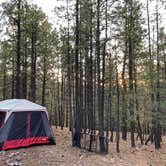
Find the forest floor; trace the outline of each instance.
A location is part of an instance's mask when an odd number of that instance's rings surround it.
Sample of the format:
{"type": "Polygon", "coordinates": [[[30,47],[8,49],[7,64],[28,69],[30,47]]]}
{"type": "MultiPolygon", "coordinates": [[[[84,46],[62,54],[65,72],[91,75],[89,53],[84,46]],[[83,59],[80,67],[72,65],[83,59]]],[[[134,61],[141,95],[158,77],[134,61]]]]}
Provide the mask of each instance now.
{"type": "Polygon", "coordinates": [[[116,153],[116,143],[109,143],[109,154],[105,155],[102,155],[88,152],[84,150],[71,147],[71,135],[67,128],[63,130],[53,128],[55,134],[56,140],[57,145],[50,145],[36,146],[27,148],[23,148],[15,150],[11,150],[4,152],[0,152],[0,166],[12,165],[16,161],[20,162],[20,166],[166,166],[166,137],[163,138],[162,149],[158,150],[154,150],[154,145],[149,144],[148,146],[142,145],[141,146],[140,141],[136,141],[136,148],[130,148],[130,138],[128,138],[128,141],[120,141],[120,154],[116,153]]]}

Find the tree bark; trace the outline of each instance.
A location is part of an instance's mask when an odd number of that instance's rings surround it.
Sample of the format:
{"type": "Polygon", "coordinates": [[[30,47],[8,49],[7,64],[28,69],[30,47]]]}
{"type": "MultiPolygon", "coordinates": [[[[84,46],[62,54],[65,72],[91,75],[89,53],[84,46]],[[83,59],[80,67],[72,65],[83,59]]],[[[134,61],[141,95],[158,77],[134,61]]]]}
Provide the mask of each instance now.
{"type": "Polygon", "coordinates": [[[102,95],[103,95],[102,88],[101,72],[100,67],[101,58],[100,57],[100,11],[101,1],[99,0],[97,0],[97,21],[96,38],[96,47],[97,63],[97,88],[98,104],[98,110],[99,126],[99,137],[100,147],[100,151],[101,153],[105,153],[106,149],[105,147],[104,130],[104,112],[103,108],[104,110],[103,103],[104,105],[102,95]]]}
{"type": "Polygon", "coordinates": [[[118,60],[117,55],[117,51],[116,54],[116,87],[117,95],[116,93],[117,97],[117,117],[116,122],[117,120],[116,135],[116,150],[118,154],[120,151],[119,147],[120,133],[119,134],[120,130],[120,112],[119,114],[120,110],[120,96],[119,83],[119,79],[118,68],[117,64],[118,60]]]}
{"type": "Polygon", "coordinates": [[[46,72],[47,69],[46,62],[47,64],[46,59],[46,55],[44,55],[43,66],[43,75],[42,88],[42,106],[46,105],[45,104],[45,97],[46,83],[46,78],[47,70],[46,72]]]}
{"type": "MultiPolygon", "coordinates": [[[[156,98],[157,106],[157,113],[160,114],[160,61],[159,46],[159,19],[158,15],[159,17],[158,8],[158,0],[156,0],[156,22],[157,38],[157,44],[156,42],[157,46],[157,80],[156,84],[157,88],[156,98]]],[[[160,149],[161,147],[161,143],[160,145],[161,139],[161,134],[160,129],[161,131],[161,127],[160,123],[159,118],[156,117],[155,122],[154,135],[155,147],[156,149],[160,149]]]]}
{"type": "Polygon", "coordinates": [[[70,122],[69,127],[71,132],[73,126],[73,122],[71,121],[73,121],[72,108],[72,100],[71,85],[71,60],[70,55],[71,57],[70,52],[70,34],[69,29],[70,31],[69,27],[70,29],[69,25],[70,27],[69,14],[69,0],[67,0],[67,18],[68,22],[67,33],[67,73],[68,89],[68,100],[69,108],[68,106],[69,110],[69,116],[70,122]]]}
{"type": "Polygon", "coordinates": [[[4,101],[7,97],[7,92],[6,94],[7,88],[7,73],[6,60],[4,60],[3,63],[3,89],[2,87],[3,93],[3,99],[4,101]]]}
{"type": "Polygon", "coordinates": [[[35,49],[36,37],[36,33],[32,32],[31,41],[31,76],[30,91],[30,97],[31,101],[35,102],[36,100],[36,53],[35,49]]]}
{"type": "Polygon", "coordinates": [[[75,109],[76,114],[74,127],[75,127],[73,142],[73,145],[79,147],[80,149],[81,145],[81,127],[80,122],[81,118],[80,105],[80,95],[79,78],[79,33],[80,35],[79,28],[79,0],[76,0],[76,25],[75,32],[76,36],[75,41],[75,94],[76,104],[75,109]]]}
{"type": "Polygon", "coordinates": [[[23,70],[22,83],[22,87],[23,93],[22,91],[22,96],[25,100],[27,97],[27,62],[28,64],[27,60],[28,56],[27,47],[27,37],[25,33],[24,42],[24,53],[23,66],[23,70]]]}
{"type": "Polygon", "coordinates": [[[17,13],[18,11],[17,18],[17,50],[16,65],[16,82],[15,86],[16,84],[16,90],[15,88],[16,92],[16,98],[20,98],[21,97],[20,94],[20,76],[21,60],[21,18],[20,14],[21,4],[21,0],[18,0],[17,3],[17,13]]]}
{"type": "Polygon", "coordinates": [[[129,28],[129,42],[128,40],[129,44],[129,83],[130,99],[129,104],[131,120],[130,122],[131,138],[131,146],[134,147],[135,147],[135,140],[134,133],[135,129],[134,118],[134,109],[133,96],[132,98],[133,94],[133,87],[134,89],[133,80],[133,41],[132,37],[133,27],[133,0],[131,0],[130,3],[130,11],[129,28]]]}
{"type": "Polygon", "coordinates": [[[123,87],[122,94],[122,139],[125,140],[127,139],[127,111],[126,106],[127,108],[126,97],[127,90],[126,88],[125,73],[126,66],[127,52],[127,42],[124,43],[126,43],[125,45],[125,49],[126,49],[123,61],[123,65],[122,76],[122,83],[123,87]]]}

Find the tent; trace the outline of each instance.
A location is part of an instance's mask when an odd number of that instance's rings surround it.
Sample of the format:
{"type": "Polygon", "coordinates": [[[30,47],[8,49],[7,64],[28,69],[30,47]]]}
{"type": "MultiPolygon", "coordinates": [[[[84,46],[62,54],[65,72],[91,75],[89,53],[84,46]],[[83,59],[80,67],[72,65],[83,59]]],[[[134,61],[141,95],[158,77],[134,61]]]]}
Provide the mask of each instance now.
{"type": "Polygon", "coordinates": [[[8,100],[0,101],[0,150],[4,150],[13,149],[21,147],[26,147],[31,145],[42,144],[55,144],[54,136],[53,135],[48,119],[48,115],[47,111],[45,107],[39,105],[24,99],[10,99],[8,100]]]}

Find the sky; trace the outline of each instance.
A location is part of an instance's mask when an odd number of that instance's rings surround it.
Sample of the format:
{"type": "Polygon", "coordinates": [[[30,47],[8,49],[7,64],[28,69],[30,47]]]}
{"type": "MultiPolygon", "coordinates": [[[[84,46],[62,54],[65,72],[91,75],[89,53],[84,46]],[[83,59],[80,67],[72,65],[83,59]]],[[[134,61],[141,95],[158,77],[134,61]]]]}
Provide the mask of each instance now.
{"type": "Polygon", "coordinates": [[[49,18],[49,19],[52,23],[54,19],[54,11],[53,13],[54,7],[55,7],[57,3],[60,3],[56,1],[58,0],[28,0],[31,2],[38,5],[38,6],[42,8],[42,10],[46,13],[49,18]]]}
{"type": "Polygon", "coordinates": [[[28,0],[29,2],[37,5],[40,7],[41,7],[41,8],[48,17],[49,18],[49,22],[53,24],[54,27],[56,27],[57,23],[57,19],[55,15],[54,10],[55,6],[59,6],[64,3],[62,1],[66,2],[64,1],[66,0],[28,0]]]}
{"type": "MultiPolygon", "coordinates": [[[[41,7],[44,12],[45,12],[49,19],[49,21],[55,25],[56,25],[55,20],[56,22],[54,11],[53,13],[55,6],[58,6],[61,2],[62,4],[62,0],[61,1],[60,3],[60,0],[30,0],[28,1],[38,5],[40,7],[41,7]]],[[[164,26],[166,29],[166,9],[164,10],[162,10],[164,9],[160,10],[162,17],[163,21],[162,26],[164,26]]],[[[150,5],[151,8],[150,9],[151,12],[154,12],[155,8],[155,2],[150,5]]],[[[139,0],[144,4],[146,4],[146,0],[139,0]]],[[[146,19],[146,10],[144,10],[144,16],[146,19]]],[[[1,1],[3,0],[0,0],[1,1]]],[[[65,3],[65,0],[64,1],[65,3]]]]}
{"type": "MultiPolygon", "coordinates": [[[[62,1],[66,2],[64,1],[66,0],[28,0],[28,2],[35,4],[36,4],[40,7],[41,7],[44,12],[45,12],[49,19],[50,23],[52,23],[55,27],[57,23],[57,22],[54,11],[55,6],[58,6],[63,3],[62,1]]],[[[164,11],[163,9],[161,10],[160,10],[162,17],[163,21],[162,26],[164,26],[166,30],[166,6],[164,11]]],[[[155,2],[149,6],[152,8],[150,9],[153,13],[155,9],[155,8],[155,2]]],[[[145,9],[143,14],[146,19],[147,15],[146,17],[146,11],[145,9]]],[[[142,2],[145,4],[146,4],[146,0],[139,0],[142,2]]],[[[0,0],[0,4],[1,3],[5,1],[8,1],[6,0],[0,0]]]]}

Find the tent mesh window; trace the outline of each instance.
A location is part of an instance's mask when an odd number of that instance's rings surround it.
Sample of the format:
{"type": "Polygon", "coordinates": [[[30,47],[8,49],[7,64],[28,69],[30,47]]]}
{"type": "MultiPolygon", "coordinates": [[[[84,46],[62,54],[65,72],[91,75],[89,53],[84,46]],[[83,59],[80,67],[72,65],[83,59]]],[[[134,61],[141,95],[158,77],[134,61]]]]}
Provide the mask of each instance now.
{"type": "Polygon", "coordinates": [[[46,134],[43,120],[42,116],[42,112],[31,112],[30,115],[31,113],[30,122],[30,137],[39,137],[46,136],[46,134]]]}
{"type": "Polygon", "coordinates": [[[23,139],[27,137],[27,130],[28,124],[27,117],[28,113],[26,112],[16,112],[18,113],[14,113],[14,117],[12,125],[8,138],[8,140],[12,140],[23,139]]]}
{"type": "Polygon", "coordinates": [[[4,112],[0,112],[0,129],[3,124],[5,117],[5,113],[4,112]]]}

